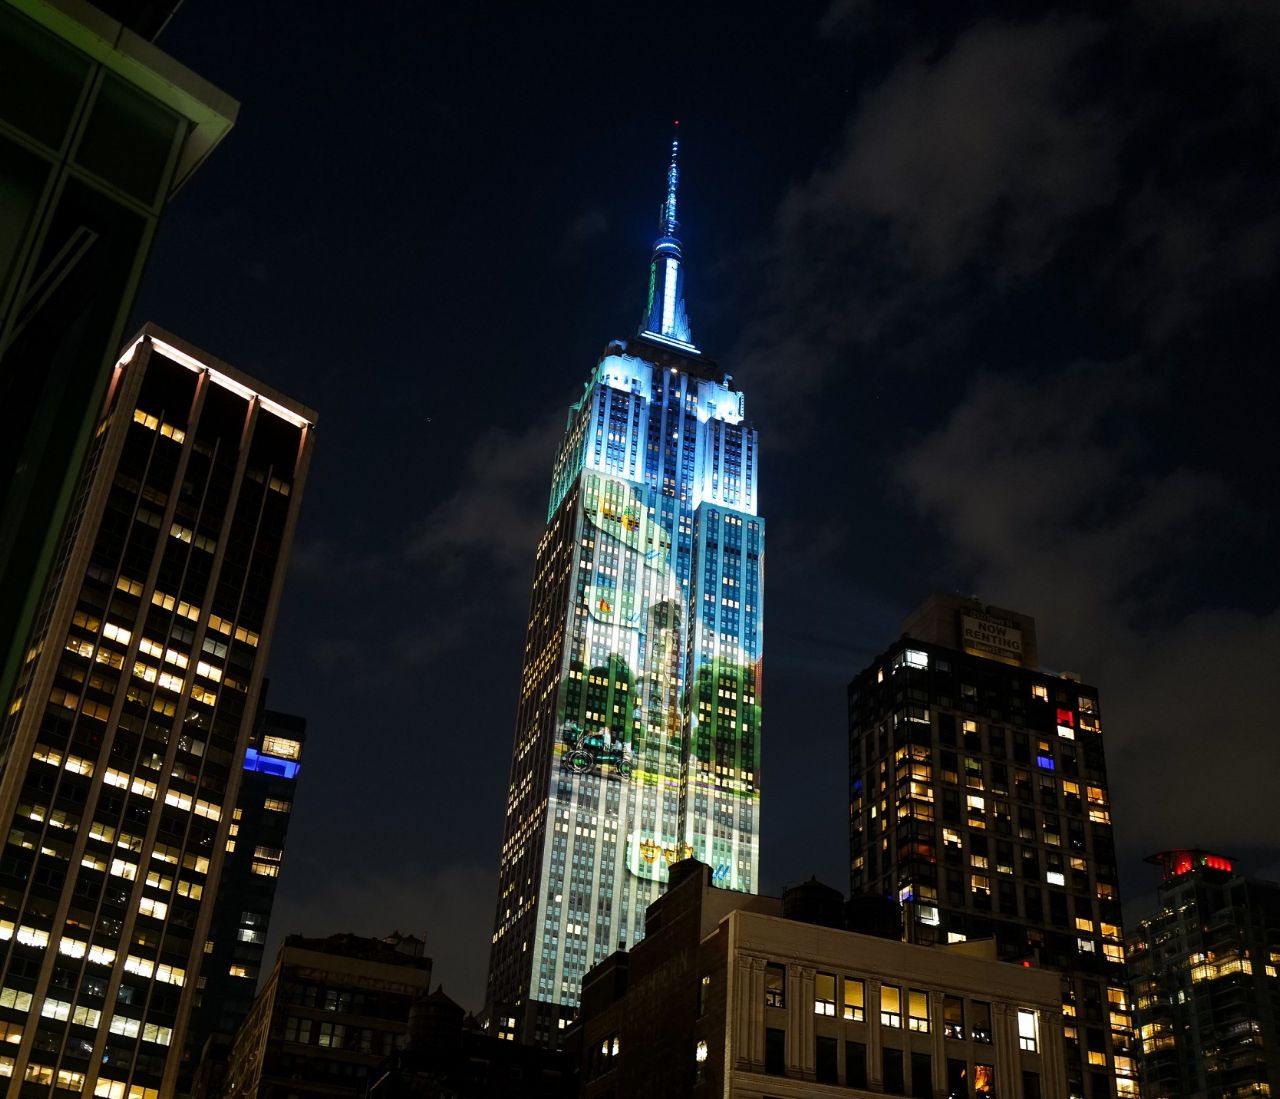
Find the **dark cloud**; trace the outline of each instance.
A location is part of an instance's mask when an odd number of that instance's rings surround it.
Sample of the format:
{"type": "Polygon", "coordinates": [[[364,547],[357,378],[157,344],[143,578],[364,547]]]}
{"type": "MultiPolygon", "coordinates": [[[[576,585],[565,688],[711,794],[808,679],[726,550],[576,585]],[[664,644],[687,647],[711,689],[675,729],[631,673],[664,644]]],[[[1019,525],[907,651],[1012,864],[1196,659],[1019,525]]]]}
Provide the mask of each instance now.
{"type": "Polygon", "coordinates": [[[1187,575],[1206,556],[1209,569],[1230,567],[1222,552],[1234,528],[1231,488],[1210,475],[1177,465],[1154,469],[1141,432],[1124,426],[1139,421],[1150,401],[1148,381],[1132,364],[1099,364],[1021,378],[981,378],[943,424],[903,456],[900,479],[916,508],[942,532],[957,568],[989,602],[1026,609],[1039,619],[1042,655],[1054,668],[1074,670],[1102,688],[1119,838],[1132,851],[1195,843],[1231,850],[1269,834],[1268,784],[1280,765],[1280,744],[1261,736],[1271,692],[1265,667],[1280,650],[1280,611],[1245,612],[1206,604],[1187,589],[1187,575]],[[1194,835],[1186,834],[1188,812],[1195,813],[1194,835]]]}
{"type": "Polygon", "coordinates": [[[1027,278],[1050,260],[1080,215],[1113,201],[1117,188],[1116,158],[1128,123],[1078,88],[1083,65],[1105,34],[1100,23],[1054,17],[1036,23],[983,22],[964,31],[942,52],[912,52],[861,98],[832,161],[785,197],[772,247],[779,276],[761,320],[749,332],[742,356],[766,379],[777,374],[767,366],[783,361],[785,384],[770,388],[765,399],[785,410],[808,397],[859,352],[896,340],[895,359],[922,362],[959,343],[972,320],[974,300],[997,295],[1009,281],[1027,278]]]}
{"type": "Polygon", "coordinates": [[[469,449],[460,457],[457,469],[457,489],[417,524],[406,551],[408,561],[436,566],[449,574],[480,566],[506,577],[526,578],[540,533],[545,526],[550,464],[564,429],[566,412],[552,413],[525,429],[480,426],[469,449]]]}
{"type": "Polygon", "coordinates": [[[566,240],[573,244],[583,244],[599,237],[608,229],[608,220],[604,212],[600,208],[592,207],[579,214],[570,224],[566,234],[566,240]]]}
{"type": "Polygon", "coordinates": [[[891,228],[891,241],[903,265],[926,278],[944,277],[980,254],[1014,274],[1037,268],[1049,257],[1076,214],[1108,200],[1115,192],[1116,119],[1070,93],[1082,53],[1101,38],[1102,26],[1084,21],[1052,19],[1030,24],[983,23],[967,31],[938,59],[916,58],[900,64],[880,86],[867,93],[850,126],[846,142],[835,162],[789,198],[782,212],[783,236],[804,235],[808,221],[852,223],[859,218],[885,219],[891,228]]]}

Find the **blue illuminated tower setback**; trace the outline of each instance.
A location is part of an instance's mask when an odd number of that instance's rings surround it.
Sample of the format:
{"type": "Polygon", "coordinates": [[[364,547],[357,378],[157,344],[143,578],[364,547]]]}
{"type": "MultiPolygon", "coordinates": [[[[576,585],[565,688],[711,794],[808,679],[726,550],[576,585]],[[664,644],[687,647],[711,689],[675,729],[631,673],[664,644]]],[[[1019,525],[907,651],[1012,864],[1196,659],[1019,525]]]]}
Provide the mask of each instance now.
{"type": "Polygon", "coordinates": [[[760,697],[764,523],[757,513],[757,437],[738,387],[693,344],[684,301],[684,260],[676,218],[678,141],[673,141],[641,332],[608,345],[570,413],[554,464],[547,525],[539,542],[521,682],[487,994],[490,1019],[499,1030],[539,1044],[554,1044],[577,1006],[583,976],[594,964],[643,937],[645,909],[664,889],[670,865],[689,856],[709,863],[720,887],[752,893],[758,884],[760,697]]]}

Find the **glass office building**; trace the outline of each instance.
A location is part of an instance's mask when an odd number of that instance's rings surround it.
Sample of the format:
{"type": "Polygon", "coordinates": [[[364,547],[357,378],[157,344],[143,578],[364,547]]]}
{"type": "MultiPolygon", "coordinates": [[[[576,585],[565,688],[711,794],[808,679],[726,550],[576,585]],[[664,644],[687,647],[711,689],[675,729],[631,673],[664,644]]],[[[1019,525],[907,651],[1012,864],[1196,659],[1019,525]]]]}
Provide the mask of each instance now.
{"type": "Polygon", "coordinates": [[[70,519],[9,706],[0,719],[0,815],[6,839],[0,858],[0,1023],[5,1035],[0,1072],[9,1097],[67,1092],[121,1099],[152,1099],[172,1095],[225,852],[314,434],[313,412],[160,330],[148,325],[126,348],[114,370],[70,519]]]}
{"type": "Polygon", "coordinates": [[[718,887],[751,892],[757,888],[760,787],[760,692],[764,524],[757,512],[758,441],[740,388],[693,344],[684,301],[684,257],[676,220],[677,143],[673,143],[641,330],[634,338],[609,343],[568,416],[565,434],[554,461],[546,527],[538,546],[508,792],[488,990],[491,1024],[525,1040],[553,1045],[576,1006],[587,969],[643,936],[645,909],[663,890],[671,863],[693,856],[711,865],[718,887]]]}
{"type": "Polygon", "coordinates": [[[99,413],[146,258],[165,206],[230,130],[239,105],[148,42],[176,5],[110,0],[110,14],[82,0],[0,0],[0,332],[0,663],[0,700],[11,690],[99,413]]]}

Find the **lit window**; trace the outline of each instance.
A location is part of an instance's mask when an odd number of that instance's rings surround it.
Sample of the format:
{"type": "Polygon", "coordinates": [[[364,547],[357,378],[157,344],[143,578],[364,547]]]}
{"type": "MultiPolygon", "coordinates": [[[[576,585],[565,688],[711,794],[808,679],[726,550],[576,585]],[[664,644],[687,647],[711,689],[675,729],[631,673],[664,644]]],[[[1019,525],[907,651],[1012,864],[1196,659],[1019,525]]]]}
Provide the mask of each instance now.
{"type": "Polygon", "coordinates": [[[815,1014],[830,1016],[835,1016],[836,977],[832,974],[818,972],[815,976],[815,1014]]]}
{"type": "Polygon", "coordinates": [[[1035,1011],[1019,1009],[1018,1018],[1019,1046],[1022,1051],[1036,1052],[1038,1047],[1038,1034],[1037,1015],[1035,1011]]]}
{"type": "Polygon", "coordinates": [[[908,994],[908,1024],[910,1030],[920,1032],[929,1032],[928,994],[921,990],[911,989],[908,994]]]}
{"type": "Polygon", "coordinates": [[[995,1088],[995,1070],[993,1065],[975,1063],[974,1068],[973,1088],[975,1097],[994,1097],[996,1093],[995,1088]]]}
{"type": "Polygon", "coordinates": [[[71,1003],[50,998],[46,998],[41,1007],[41,1013],[43,1017],[64,1021],[69,1018],[71,1011],[71,1003]]]}
{"type": "Polygon", "coordinates": [[[881,986],[880,995],[880,1017],[882,1026],[900,1028],[902,1024],[901,1011],[901,992],[898,987],[886,984],[881,986]]]}
{"type": "Polygon", "coordinates": [[[264,735],[262,742],[261,751],[266,754],[289,760],[296,760],[300,758],[301,752],[301,744],[298,740],[271,735],[264,735]]]}
{"type": "Polygon", "coordinates": [[[49,931],[23,925],[18,927],[16,937],[17,941],[24,945],[40,948],[44,948],[48,946],[49,931]]]}
{"type": "Polygon", "coordinates": [[[141,1022],[137,1019],[117,1015],[112,1017],[109,1026],[110,1032],[128,1037],[137,1037],[141,1029],[141,1022]]]}
{"type": "Polygon", "coordinates": [[[865,988],[864,981],[860,979],[846,977],[843,981],[843,1019],[850,1021],[860,1022],[864,1021],[865,988]]]}

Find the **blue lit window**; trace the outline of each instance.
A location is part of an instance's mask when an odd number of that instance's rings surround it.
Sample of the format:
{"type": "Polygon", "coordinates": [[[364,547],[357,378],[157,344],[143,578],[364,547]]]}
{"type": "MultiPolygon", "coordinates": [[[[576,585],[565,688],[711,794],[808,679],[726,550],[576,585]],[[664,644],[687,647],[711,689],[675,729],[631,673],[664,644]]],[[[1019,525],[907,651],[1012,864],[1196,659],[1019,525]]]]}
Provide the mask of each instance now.
{"type": "Polygon", "coordinates": [[[300,768],[300,764],[296,762],[280,759],[262,754],[253,748],[247,748],[243,767],[247,771],[262,773],[290,779],[295,778],[300,768]]]}
{"type": "Polygon", "coordinates": [[[1050,756],[1042,755],[1037,755],[1037,763],[1040,768],[1052,771],[1056,769],[1054,760],[1050,756]]]}

